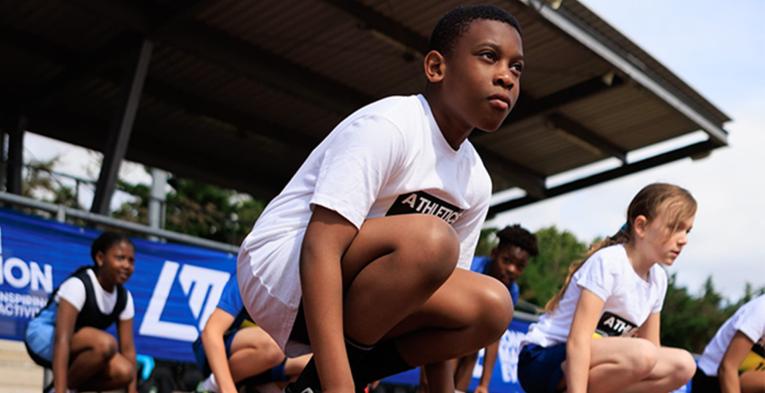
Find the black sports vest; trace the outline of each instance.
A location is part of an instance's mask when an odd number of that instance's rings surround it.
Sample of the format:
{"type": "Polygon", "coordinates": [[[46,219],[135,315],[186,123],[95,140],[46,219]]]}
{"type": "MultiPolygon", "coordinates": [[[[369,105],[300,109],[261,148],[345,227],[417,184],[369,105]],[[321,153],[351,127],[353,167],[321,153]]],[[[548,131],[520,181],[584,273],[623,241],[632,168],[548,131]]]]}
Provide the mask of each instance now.
{"type": "MultiPolygon", "coordinates": [[[[125,308],[127,301],[127,290],[122,286],[117,284],[117,298],[115,306],[110,314],[105,314],[99,309],[92,281],[87,272],[93,266],[84,266],[79,268],[68,277],[74,277],[80,280],[83,284],[85,288],[85,302],[77,317],[74,329],[75,332],[84,327],[92,327],[104,330],[114,323],[118,321],[119,315],[125,308]]],[[[56,288],[49,299],[47,307],[53,303],[59,288],[56,288]]]]}

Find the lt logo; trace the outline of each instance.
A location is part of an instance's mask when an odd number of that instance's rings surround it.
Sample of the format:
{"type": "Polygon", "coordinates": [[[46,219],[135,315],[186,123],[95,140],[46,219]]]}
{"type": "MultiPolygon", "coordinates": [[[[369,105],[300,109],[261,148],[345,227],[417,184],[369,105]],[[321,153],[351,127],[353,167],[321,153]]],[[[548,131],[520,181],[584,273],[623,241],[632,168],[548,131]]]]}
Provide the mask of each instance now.
{"type": "Polygon", "coordinates": [[[177,274],[180,264],[172,261],[166,261],[163,267],[149,303],[139,330],[139,334],[157,337],[191,342],[197,338],[199,330],[203,328],[207,320],[216,307],[230,275],[226,272],[189,265],[183,265],[179,274],[177,274]],[[176,277],[177,275],[183,291],[187,297],[190,309],[194,317],[198,322],[198,327],[193,325],[164,321],[160,319],[176,277]]]}

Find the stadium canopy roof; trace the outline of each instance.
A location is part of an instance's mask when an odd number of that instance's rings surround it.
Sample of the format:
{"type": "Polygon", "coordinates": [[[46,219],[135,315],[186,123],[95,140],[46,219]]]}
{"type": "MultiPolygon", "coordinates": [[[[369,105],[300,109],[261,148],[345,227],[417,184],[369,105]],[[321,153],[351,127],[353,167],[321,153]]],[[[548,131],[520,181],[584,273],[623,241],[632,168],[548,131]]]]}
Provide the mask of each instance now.
{"type": "MultiPolygon", "coordinates": [[[[0,108],[6,133],[19,128],[18,119],[26,119],[27,130],[106,153],[96,194],[109,199],[119,161],[123,158],[268,198],[282,188],[313,147],[346,115],[365,104],[387,95],[417,93],[424,84],[420,65],[430,31],[439,17],[463,1],[448,0],[391,1],[387,0],[194,0],[26,0],[0,3],[0,108]]],[[[728,142],[723,125],[729,118],[641,48],[576,1],[498,0],[490,2],[511,11],[522,23],[527,64],[519,103],[500,132],[471,136],[493,178],[495,192],[516,188],[524,190],[520,197],[492,206],[495,213],[683,158],[703,156],[728,142]],[[701,130],[705,139],[633,161],[633,151],[701,130]],[[562,184],[550,185],[549,177],[609,159],[618,165],[562,184]]]]}

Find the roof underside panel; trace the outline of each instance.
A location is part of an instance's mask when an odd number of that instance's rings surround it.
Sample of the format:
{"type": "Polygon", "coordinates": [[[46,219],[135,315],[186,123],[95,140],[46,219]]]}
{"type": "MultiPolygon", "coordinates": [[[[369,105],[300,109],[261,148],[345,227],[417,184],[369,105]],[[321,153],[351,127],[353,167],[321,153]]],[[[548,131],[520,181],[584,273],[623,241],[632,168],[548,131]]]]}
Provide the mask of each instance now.
{"type": "MultiPolygon", "coordinates": [[[[173,172],[269,197],[279,190],[315,145],[348,113],[372,101],[393,94],[411,94],[422,90],[424,82],[421,65],[429,34],[439,17],[464,1],[313,0],[213,1],[143,0],[33,0],[0,3],[0,114],[5,121],[23,113],[30,118],[30,130],[62,140],[101,150],[123,99],[123,91],[142,39],[147,38],[155,45],[127,157],[173,172]]],[[[511,11],[522,24],[526,65],[522,82],[522,97],[506,124],[496,132],[471,136],[489,168],[497,192],[517,185],[543,198],[546,178],[614,156],[625,162],[629,152],[697,130],[701,127],[624,71],[583,44],[536,8],[524,5],[528,0],[493,0],[493,4],[511,11]]],[[[576,1],[565,1],[558,13],[586,31],[713,124],[720,127],[729,118],[653,58],[576,1]]]]}

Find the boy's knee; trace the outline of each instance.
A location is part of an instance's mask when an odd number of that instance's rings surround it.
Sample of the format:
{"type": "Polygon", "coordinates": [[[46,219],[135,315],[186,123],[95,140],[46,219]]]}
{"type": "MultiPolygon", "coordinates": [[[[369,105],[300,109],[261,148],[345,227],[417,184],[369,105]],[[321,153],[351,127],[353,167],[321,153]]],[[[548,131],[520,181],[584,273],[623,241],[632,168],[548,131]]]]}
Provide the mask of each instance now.
{"type": "Polygon", "coordinates": [[[412,232],[417,233],[416,239],[411,239],[412,253],[417,255],[419,268],[426,271],[426,276],[432,280],[436,286],[440,286],[451,274],[456,266],[459,256],[459,240],[453,228],[448,224],[439,218],[426,215],[416,222],[417,228],[412,232]]]}
{"type": "Polygon", "coordinates": [[[481,309],[481,318],[485,325],[487,330],[487,335],[494,337],[490,342],[495,340],[501,336],[507,328],[512,318],[513,312],[512,300],[506,287],[496,280],[487,280],[487,284],[479,288],[480,299],[477,303],[481,309]]]}

